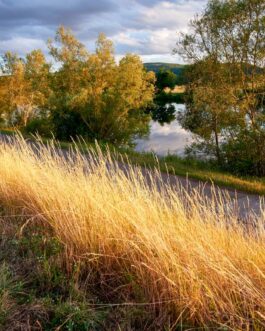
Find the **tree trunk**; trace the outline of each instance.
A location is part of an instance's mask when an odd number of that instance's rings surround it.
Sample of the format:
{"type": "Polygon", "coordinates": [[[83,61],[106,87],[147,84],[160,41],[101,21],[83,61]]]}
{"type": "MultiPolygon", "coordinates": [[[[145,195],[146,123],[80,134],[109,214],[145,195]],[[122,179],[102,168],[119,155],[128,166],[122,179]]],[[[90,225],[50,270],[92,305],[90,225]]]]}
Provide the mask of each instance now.
{"type": "Polygon", "coordinates": [[[220,154],[219,139],[217,125],[217,115],[214,120],[214,129],[215,141],[216,155],[217,161],[220,166],[221,163],[221,156],[220,154]]]}

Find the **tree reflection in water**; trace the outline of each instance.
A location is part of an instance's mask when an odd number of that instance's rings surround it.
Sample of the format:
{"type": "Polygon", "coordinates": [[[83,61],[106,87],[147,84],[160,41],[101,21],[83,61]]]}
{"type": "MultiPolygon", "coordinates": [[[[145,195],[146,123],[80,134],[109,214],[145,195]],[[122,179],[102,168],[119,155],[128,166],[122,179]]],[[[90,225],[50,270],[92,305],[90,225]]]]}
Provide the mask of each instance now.
{"type": "Polygon", "coordinates": [[[164,123],[169,124],[176,119],[176,108],[174,104],[160,104],[156,103],[150,110],[151,116],[152,116],[152,120],[159,123],[159,124],[163,126],[164,123]]]}
{"type": "Polygon", "coordinates": [[[149,135],[140,139],[135,139],[135,150],[141,152],[152,152],[160,156],[164,156],[168,154],[174,154],[182,156],[184,155],[186,146],[193,142],[192,137],[192,133],[184,129],[180,124],[177,117],[177,114],[185,111],[185,104],[168,103],[163,105],[157,104],[147,111],[152,119],[150,122],[150,130],[149,135]]]}

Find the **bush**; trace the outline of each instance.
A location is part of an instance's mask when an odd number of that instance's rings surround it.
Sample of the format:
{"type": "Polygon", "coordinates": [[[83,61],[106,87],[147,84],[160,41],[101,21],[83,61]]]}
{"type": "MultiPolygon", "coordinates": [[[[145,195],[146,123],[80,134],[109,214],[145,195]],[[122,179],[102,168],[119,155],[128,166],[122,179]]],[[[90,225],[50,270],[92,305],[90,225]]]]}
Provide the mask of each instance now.
{"type": "Polygon", "coordinates": [[[56,138],[57,139],[65,141],[69,141],[73,138],[76,138],[77,136],[81,136],[85,138],[89,138],[88,135],[88,129],[83,122],[79,113],[66,107],[62,107],[62,108],[54,110],[51,115],[51,121],[53,129],[53,132],[56,138]]]}
{"type": "Polygon", "coordinates": [[[225,144],[223,145],[223,149],[225,160],[224,167],[228,170],[234,173],[242,175],[246,175],[265,176],[265,132],[261,131],[245,130],[240,132],[236,138],[230,140],[225,144]]]}
{"type": "Polygon", "coordinates": [[[38,134],[45,137],[52,137],[52,126],[50,121],[48,120],[50,119],[42,118],[35,118],[28,123],[24,129],[24,132],[28,134],[38,134]]]}

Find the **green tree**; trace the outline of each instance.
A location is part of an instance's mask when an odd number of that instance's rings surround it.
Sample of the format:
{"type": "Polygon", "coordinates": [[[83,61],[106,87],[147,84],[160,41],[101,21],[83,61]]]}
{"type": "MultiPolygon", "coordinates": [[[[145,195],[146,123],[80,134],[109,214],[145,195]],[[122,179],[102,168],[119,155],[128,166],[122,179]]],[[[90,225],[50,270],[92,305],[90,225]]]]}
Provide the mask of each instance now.
{"type": "Polygon", "coordinates": [[[81,121],[82,132],[75,131],[93,139],[103,140],[115,143],[126,143],[135,135],[146,132],[148,119],[143,111],[153,99],[155,78],[153,73],[146,73],[139,57],[135,55],[126,55],[118,65],[115,61],[113,43],[102,34],[100,34],[96,44],[96,53],[89,53],[85,48],[73,35],[70,30],[61,27],[57,32],[55,42],[50,41],[49,46],[51,54],[62,65],[53,77],[52,87],[53,93],[51,100],[51,107],[56,115],[63,110],[78,121],[78,117],[81,121]]]}
{"type": "Polygon", "coordinates": [[[231,134],[231,128],[244,124],[244,119],[241,113],[234,111],[237,99],[234,94],[234,90],[230,86],[227,75],[229,75],[228,67],[218,62],[211,58],[207,58],[198,62],[190,68],[189,77],[190,82],[187,87],[186,96],[187,103],[185,112],[180,113],[178,117],[183,126],[195,133],[204,139],[206,144],[209,148],[209,152],[213,151],[216,158],[220,165],[223,161],[221,150],[220,140],[224,141],[227,134],[231,134]],[[213,144],[213,148],[209,147],[213,144]]]}
{"type": "MultiPolygon", "coordinates": [[[[217,122],[216,130],[211,124],[212,132],[215,136],[216,156],[220,161],[220,146],[217,132],[222,135],[222,145],[228,142],[230,146],[242,138],[242,134],[252,136],[260,146],[260,136],[264,136],[264,126],[265,122],[264,111],[265,83],[265,49],[264,45],[265,31],[265,4],[263,0],[211,0],[208,4],[201,17],[197,16],[191,23],[192,33],[182,35],[178,43],[176,51],[193,64],[192,69],[196,73],[190,81],[189,88],[193,112],[199,110],[204,113],[204,117],[217,122]]],[[[200,122],[202,129],[209,128],[210,121],[200,122]]],[[[224,147],[224,160],[228,160],[226,151],[224,147]]],[[[256,153],[263,155],[262,150],[256,153]]],[[[198,134],[200,130],[196,129],[198,134]]],[[[265,148],[264,144],[261,148],[265,148]]]]}
{"type": "Polygon", "coordinates": [[[156,75],[156,85],[159,91],[161,91],[166,88],[174,89],[175,86],[177,81],[177,75],[170,70],[160,69],[156,75]]]}

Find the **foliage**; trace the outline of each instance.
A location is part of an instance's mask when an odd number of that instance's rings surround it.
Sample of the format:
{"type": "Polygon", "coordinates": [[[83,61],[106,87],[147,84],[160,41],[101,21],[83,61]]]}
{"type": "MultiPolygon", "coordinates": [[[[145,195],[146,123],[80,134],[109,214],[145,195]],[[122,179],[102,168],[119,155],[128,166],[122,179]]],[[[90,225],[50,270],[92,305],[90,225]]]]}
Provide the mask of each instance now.
{"type": "Polygon", "coordinates": [[[236,137],[232,139],[228,139],[227,143],[223,146],[225,157],[226,157],[225,168],[230,171],[238,174],[251,175],[256,175],[265,174],[265,131],[258,132],[250,128],[246,130],[241,130],[236,137]]]}
{"type": "Polygon", "coordinates": [[[61,103],[60,107],[55,109],[51,112],[50,119],[52,126],[53,132],[56,138],[63,141],[69,141],[72,137],[74,138],[80,136],[87,140],[92,140],[92,136],[90,135],[88,130],[79,113],[69,108],[65,104],[61,103]]]}
{"type": "Polygon", "coordinates": [[[33,118],[33,119],[29,121],[27,125],[23,128],[23,132],[27,134],[42,135],[40,136],[51,138],[52,136],[53,130],[51,124],[51,122],[49,118],[33,118]]]}
{"type": "Polygon", "coordinates": [[[156,87],[157,87],[159,91],[161,91],[166,88],[174,89],[177,79],[177,75],[172,72],[173,71],[163,69],[160,69],[156,75],[156,87]]]}
{"type": "Polygon", "coordinates": [[[18,58],[17,55],[8,52],[4,55],[1,67],[3,76],[1,77],[4,82],[3,87],[4,91],[1,98],[1,104],[5,104],[4,110],[13,125],[21,125],[26,126],[29,120],[41,112],[41,111],[47,104],[47,100],[49,96],[49,89],[48,78],[50,66],[46,61],[44,56],[41,50],[34,50],[26,56],[25,60],[18,58]]]}
{"type": "MultiPolygon", "coordinates": [[[[264,132],[265,116],[264,112],[265,84],[264,78],[265,66],[264,40],[265,32],[265,3],[261,0],[223,1],[211,0],[201,17],[196,17],[191,23],[192,33],[183,35],[178,44],[177,52],[193,63],[188,72],[189,77],[188,96],[188,109],[182,120],[184,126],[202,137],[208,145],[212,142],[219,164],[233,168],[231,157],[227,154],[228,150],[235,150],[239,140],[242,147],[243,142],[248,155],[253,155],[253,150],[247,142],[254,139],[256,145],[265,148],[258,143],[264,138],[264,132]]],[[[251,158],[251,164],[257,174],[264,175],[263,167],[258,166],[260,162],[265,163],[263,150],[255,149],[256,155],[251,158]]]]}
{"type": "Polygon", "coordinates": [[[176,85],[182,86],[188,84],[188,78],[186,75],[187,70],[189,70],[190,65],[186,64],[177,64],[158,62],[160,63],[144,63],[144,66],[147,71],[152,71],[156,73],[156,74],[161,70],[166,70],[173,72],[176,76],[176,85]]]}
{"type": "Polygon", "coordinates": [[[183,71],[186,66],[186,65],[170,63],[158,62],[154,62],[150,63],[144,63],[144,67],[145,67],[147,71],[152,71],[156,73],[157,73],[161,70],[165,69],[166,70],[172,71],[176,76],[180,76],[182,71],[183,71]]]}
{"type": "Polygon", "coordinates": [[[60,27],[57,32],[54,40],[48,40],[48,47],[57,69],[52,71],[41,50],[35,50],[28,54],[24,60],[8,51],[3,58],[1,64],[0,89],[0,111],[4,114],[0,117],[9,125],[24,127],[27,132],[39,130],[45,133],[44,125],[38,128],[33,127],[49,120],[50,128],[57,138],[68,139],[80,135],[87,139],[96,139],[121,144],[128,144],[134,136],[145,134],[148,130],[149,117],[145,114],[145,109],[153,101],[155,77],[153,72],[146,72],[139,57],[129,53],[116,64],[112,42],[102,34],[99,35],[95,53],[89,53],[83,44],[76,39],[70,30],[60,27]]]}
{"type": "MultiPolygon", "coordinates": [[[[96,52],[90,54],[80,42],[76,40],[70,31],[61,27],[57,32],[55,41],[57,45],[50,41],[49,46],[51,54],[55,60],[61,63],[60,69],[53,75],[52,88],[51,109],[56,113],[55,118],[56,133],[61,132],[58,126],[59,114],[63,114],[61,121],[65,122],[65,117],[76,118],[81,122],[80,128],[69,130],[83,133],[86,127],[86,136],[95,139],[117,143],[127,143],[132,136],[146,132],[148,119],[143,111],[153,99],[154,87],[154,74],[146,73],[138,56],[128,54],[116,65],[112,42],[102,34],[99,36],[96,47],[96,52]]],[[[74,123],[68,123],[72,127],[74,123]]]]}

